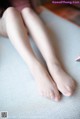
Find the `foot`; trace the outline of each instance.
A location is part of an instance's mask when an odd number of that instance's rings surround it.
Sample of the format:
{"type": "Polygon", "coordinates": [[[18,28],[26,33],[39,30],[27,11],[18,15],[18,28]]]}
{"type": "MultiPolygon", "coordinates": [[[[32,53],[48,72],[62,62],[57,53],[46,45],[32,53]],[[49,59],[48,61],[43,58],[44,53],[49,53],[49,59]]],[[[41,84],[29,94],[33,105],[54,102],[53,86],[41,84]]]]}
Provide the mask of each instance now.
{"type": "Polygon", "coordinates": [[[32,69],[31,70],[32,73],[36,81],[38,89],[40,94],[45,97],[50,99],[54,99],[55,101],[59,101],[60,99],[60,95],[56,85],[50,76],[45,68],[42,64],[38,63],[39,64],[34,65],[32,69]]]}
{"type": "Polygon", "coordinates": [[[75,89],[76,85],[75,81],[62,69],[60,65],[54,64],[50,64],[49,62],[48,66],[51,76],[54,78],[54,82],[55,81],[58,88],[61,93],[66,96],[71,96],[73,93],[75,89]]]}

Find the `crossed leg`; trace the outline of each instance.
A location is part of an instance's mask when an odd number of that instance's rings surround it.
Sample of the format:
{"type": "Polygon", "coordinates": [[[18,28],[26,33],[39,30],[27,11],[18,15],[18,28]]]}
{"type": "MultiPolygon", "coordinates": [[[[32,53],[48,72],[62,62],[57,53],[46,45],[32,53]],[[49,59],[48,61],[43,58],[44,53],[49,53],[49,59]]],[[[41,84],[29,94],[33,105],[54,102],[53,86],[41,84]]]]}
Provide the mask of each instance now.
{"type": "Polygon", "coordinates": [[[45,68],[40,62],[38,58],[36,58],[35,54],[34,54],[29,42],[27,32],[27,30],[25,26],[22,18],[20,13],[14,8],[11,7],[7,9],[4,13],[2,18],[4,22],[5,26],[5,30],[7,35],[10,39],[10,40],[19,53],[21,55],[25,62],[29,67],[32,73],[35,78],[35,80],[37,84],[39,90],[42,95],[49,98],[50,99],[55,99],[53,100],[58,101],[60,99],[60,95],[56,85],[52,78],[51,77],[48,72],[45,68]]]}
{"type": "Polygon", "coordinates": [[[38,16],[32,9],[28,8],[24,8],[21,12],[25,23],[28,28],[28,29],[32,36],[34,40],[42,54],[47,64],[47,66],[52,77],[56,83],[59,90],[63,95],[68,96],[72,95],[74,91],[76,84],[75,86],[75,81],[66,73],[65,72],[62,68],[57,58],[56,57],[54,49],[50,42],[50,39],[46,29],[44,26],[44,25],[38,16]]]}

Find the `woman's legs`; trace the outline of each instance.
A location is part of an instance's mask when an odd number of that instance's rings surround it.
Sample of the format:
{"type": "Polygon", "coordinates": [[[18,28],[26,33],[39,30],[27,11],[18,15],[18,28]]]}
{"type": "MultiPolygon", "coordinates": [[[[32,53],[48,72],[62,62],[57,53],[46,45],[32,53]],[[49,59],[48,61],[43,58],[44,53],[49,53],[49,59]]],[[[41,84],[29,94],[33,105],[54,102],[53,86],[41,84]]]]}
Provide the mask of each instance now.
{"type": "Polygon", "coordinates": [[[0,18],[0,36],[7,37],[7,35],[4,22],[3,18],[0,18]]]}
{"type": "Polygon", "coordinates": [[[33,52],[28,39],[27,30],[25,26],[24,25],[22,18],[20,14],[16,9],[11,7],[12,8],[8,8],[5,12],[3,16],[4,22],[6,26],[6,30],[7,34],[10,39],[10,40],[19,53],[22,57],[26,63],[29,67],[32,73],[35,78],[37,84],[41,94],[42,94],[46,97],[54,99],[56,101],[58,101],[60,99],[60,95],[56,85],[50,76],[48,72],[45,68],[39,61],[39,59],[37,59],[33,52]]]}
{"type": "Polygon", "coordinates": [[[28,28],[28,29],[36,43],[42,54],[46,62],[51,75],[55,81],[60,92],[61,92],[66,96],[70,96],[73,92],[75,88],[75,82],[70,76],[65,73],[60,64],[57,58],[56,57],[54,49],[50,42],[50,39],[46,29],[44,26],[44,25],[36,13],[30,8],[24,8],[21,13],[22,13],[23,18],[25,23],[28,28]]]}

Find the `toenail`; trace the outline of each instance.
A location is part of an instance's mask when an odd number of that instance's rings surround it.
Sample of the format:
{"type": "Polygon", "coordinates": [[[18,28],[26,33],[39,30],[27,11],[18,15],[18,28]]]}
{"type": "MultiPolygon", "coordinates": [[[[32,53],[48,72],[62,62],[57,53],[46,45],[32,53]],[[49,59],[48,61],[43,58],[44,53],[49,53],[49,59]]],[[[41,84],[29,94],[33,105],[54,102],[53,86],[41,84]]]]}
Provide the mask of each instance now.
{"type": "Polygon", "coordinates": [[[71,96],[72,94],[72,93],[68,91],[69,92],[65,93],[65,96],[71,96]]]}
{"type": "Polygon", "coordinates": [[[59,101],[59,98],[57,97],[55,97],[55,101],[59,101]]]}
{"type": "Polygon", "coordinates": [[[67,96],[71,96],[72,95],[71,91],[70,94],[69,92],[67,96]]]}

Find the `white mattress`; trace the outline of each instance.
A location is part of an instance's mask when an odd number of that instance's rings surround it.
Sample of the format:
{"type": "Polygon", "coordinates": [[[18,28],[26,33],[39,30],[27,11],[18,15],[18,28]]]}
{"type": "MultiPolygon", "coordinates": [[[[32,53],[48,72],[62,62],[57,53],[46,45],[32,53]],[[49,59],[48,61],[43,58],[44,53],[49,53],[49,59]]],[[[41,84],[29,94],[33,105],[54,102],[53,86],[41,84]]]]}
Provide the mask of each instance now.
{"type": "MultiPolygon", "coordinates": [[[[8,39],[7,39],[0,37],[0,111],[8,111],[8,113],[9,119],[56,119],[80,119],[80,63],[75,62],[75,58],[80,54],[80,28],[57,16],[46,9],[40,14],[40,16],[48,27],[51,38],[54,44],[53,44],[56,49],[59,58],[63,64],[66,70],[77,82],[78,83],[76,91],[72,97],[65,97],[63,96],[61,101],[57,103],[58,102],[51,101],[42,97],[39,96],[37,90],[34,79],[31,74],[28,68],[28,66],[26,66],[24,62],[14,48],[8,39]]],[[[31,40],[33,48],[38,55],[39,56],[40,54],[35,45],[31,40]]]]}

